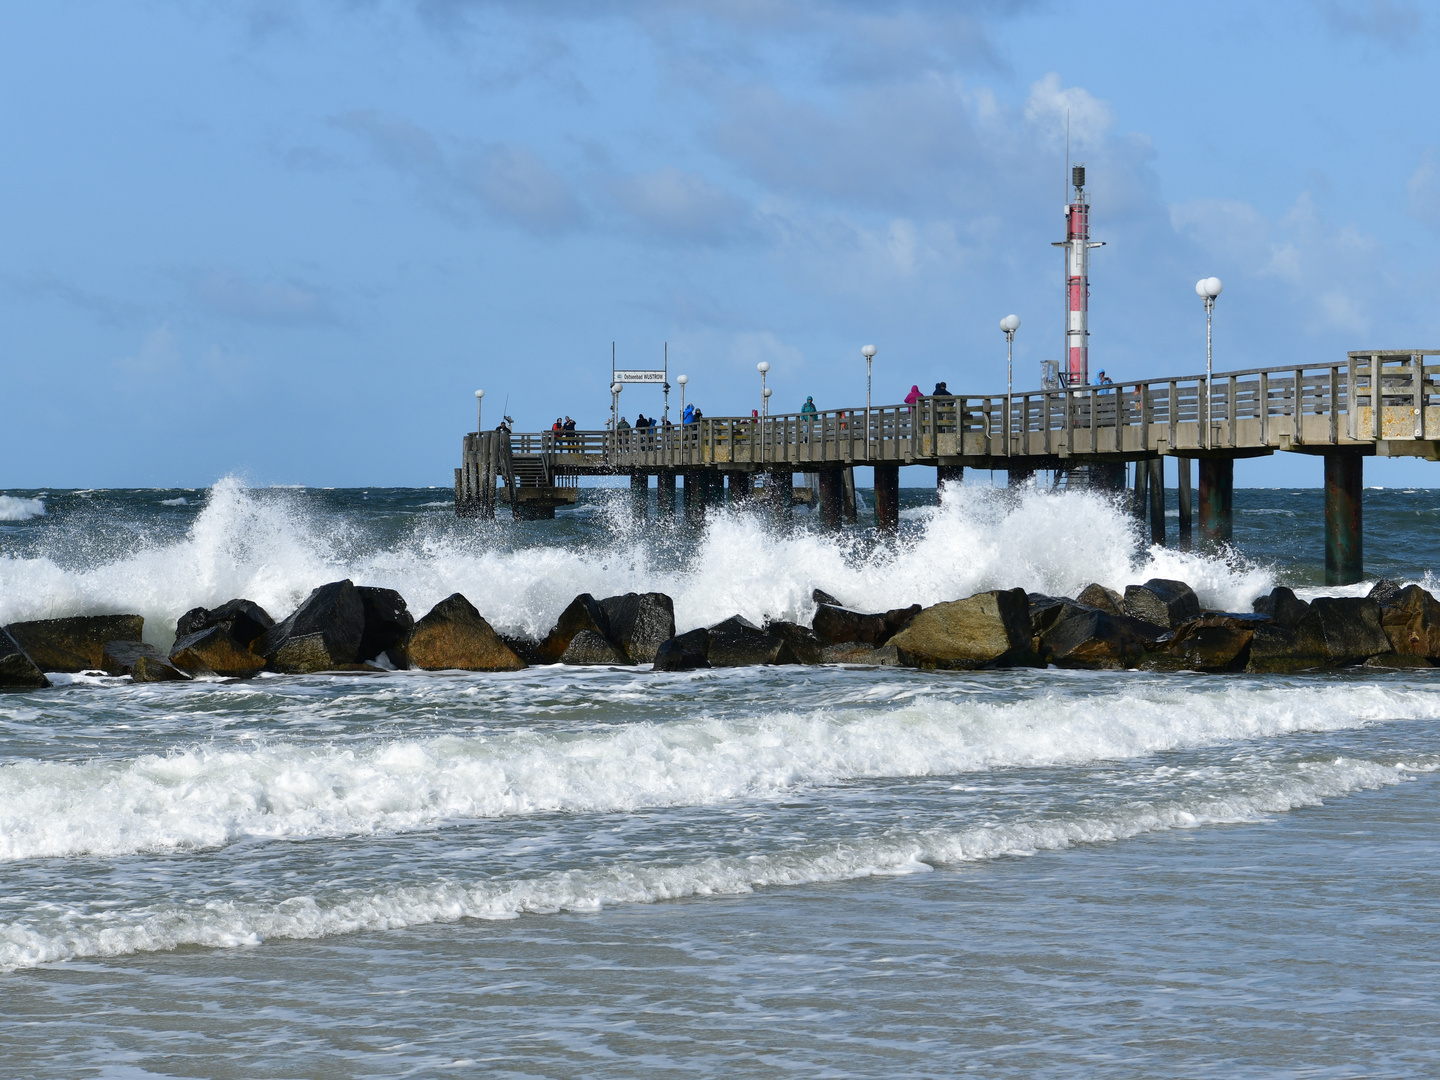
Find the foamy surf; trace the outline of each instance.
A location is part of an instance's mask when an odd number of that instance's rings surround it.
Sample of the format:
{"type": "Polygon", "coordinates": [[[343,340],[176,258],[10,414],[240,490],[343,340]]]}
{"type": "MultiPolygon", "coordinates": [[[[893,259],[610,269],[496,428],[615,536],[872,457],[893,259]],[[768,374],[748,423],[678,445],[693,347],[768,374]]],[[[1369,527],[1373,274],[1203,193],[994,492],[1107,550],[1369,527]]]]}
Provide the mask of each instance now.
{"type": "Polygon", "coordinates": [[[0,495],[0,522],[6,521],[13,522],[26,521],[46,514],[46,507],[43,499],[37,498],[26,498],[4,495],[0,495]]]}
{"type": "Polygon", "coordinates": [[[1440,695],[1398,685],[1358,684],[1288,686],[1267,681],[1139,677],[1106,694],[1081,694],[1060,685],[1007,703],[928,691],[894,702],[626,724],[562,733],[521,730],[374,741],[355,747],[273,740],[236,746],[196,745],[166,754],[85,763],[22,761],[0,767],[0,860],[214,849],[248,837],[297,839],[399,833],[454,821],[554,813],[621,813],[652,807],[704,806],[780,797],[797,790],[859,779],[941,776],[1004,768],[1030,768],[1128,760],[1178,749],[1310,731],[1335,731],[1396,717],[1440,718],[1440,695]]]}
{"type": "Polygon", "coordinates": [[[202,905],[169,900],[132,912],[110,909],[97,913],[52,903],[47,911],[0,927],[0,972],[89,957],[112,957],[192,946],[231,948],[284,939],[299,940],[474,919],[501,920],[532,914],[597,911],[615,904],[639,904],[717,895],[744,895],[759,889],[853,880],[1126,840],[1149,833],[1253,822],[1333,798],[1404,782],[1410,769],[1408,765],[1339,758],[1278,766],[1250,785],[1227,791],[1190,793],[1174,799],[1135,803],[1112,811],[950,830],[891,831],[881,836],[814,844],[762,855],[716,857],[677,864],[626,862],[598,869],[565,871],[507,881],[437,881],[429,884],[354,890],[333,896],[298,895],[277,903],[212,900],[202,905]]]}
{"type": "MultiPolygon", "coordinates": [[[[629,523],[622,492],[596,510],[606,524],[598,539],[570,545],[519,546],[507,523],[458,525],[444,510],[421,516],[399,537],[378,541],[349,516],[333,514],[304,493],[250,490],[228,477],[206,492],[203,506],[183,539],[143,539],[124,552],[77,563],[68,549],[0,557],[0,621],[135,611],[146,616],[146,639],[166,647],[180,613],[246,596],[281,618],[318,585],[343,577],[399,590],[417,616],[454,591],[464,592],[497,628],[542,635],[576,594],[658,590],[673,596],[679,630],[712,624],[737,612],[756,622],[768,616],[807,622],[813,613],[812,589],[819,587],[858,609],[881,610],[913,603],[929,604],[1003,586],[1073,596],[1093,580],[1117,589],[1157,576],[1186,579],[1210,608],[1248,609],[1250,600],[1274,584],[1269,569],[1138,545],[1134,521],[1108,499],[1089,493],[954,487],[944,503],[910,524],[898,548],[877,548],[803,528],[781,533],[751,514],[712,513],[703,535],[676,558],[665,528],[629,523]]],[[[51,543],[68,543],[62,529],[51,543]]]]}

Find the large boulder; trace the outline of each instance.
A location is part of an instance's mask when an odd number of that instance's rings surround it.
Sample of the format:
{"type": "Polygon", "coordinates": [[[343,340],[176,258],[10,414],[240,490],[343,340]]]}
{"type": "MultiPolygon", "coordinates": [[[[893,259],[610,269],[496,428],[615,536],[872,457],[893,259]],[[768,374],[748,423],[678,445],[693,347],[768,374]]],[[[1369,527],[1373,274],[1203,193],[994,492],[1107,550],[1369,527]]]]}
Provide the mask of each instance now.
{"type": "Polygon", "coordinates": [[[821,662],[825,664],[845,664],[875,666],[900,666],[899,650],[892,644],[877,646],[865,643],[853,643],[829,644],[822,649],[821,662]]]}
{"type": "Polygon", "coordinates": [[[231,638],[242,646],[248,646],[274,625],[274,619],[261,607],[249,599],[231,599],[215,609],[198,607],[186,612],[177,622],[175,635],[178,640],[212,627],[219,627],[231,638]]]}
{"type": "Polygon", "coordinates": [[[1252,673],[1284,673],[1321,668],[1327,663],[1326,646],[1316,624],[1304,621],[1294,627],[1287,627],[1275,622],[1258,625],[1254,628],[1246,670],[1252,673]]]}
{"type": "Polygon", "coordinates": [[[365,610],[361,597],[351,581],[347,579],[323,585],[314,590],[294,613],[265,632],[255,643],[254,650],[265,657],[269,670],[298,674],[333,669],[357,663],[360,645],[365,626],[365,610]]]}
{"type": "Polygon", "coordinates": [[[119,640],[140,642],[145,621],[141,615],[119,615],[84,616],[13,623],[4,629],[38,668],[47,672],[75,673],[86,670],[104,670],[103,652],[106,642],[119,640]]]}
{"type": "Polygon", "coordinates": [[[1118,592],[1097,583],[1091,583],[1076,598],[1078,603],[1087,607],[1099,609],[1109,614],[1118,616],[1125,614],[1123,597],[1118,592]]]}
{"type": "Polygon", "coordinates": [[[539,656],[547,663],[558,662],[574,636],[582,630],[590,630],[605,638],[610,639],[609,619],[601,605],[589,592],[578,596],[566,607],[557,620],[556,625],[539,647],[539,656]]]}
{"type": "Polygon", "coordinates": [[[884,644],[921,610],[920,605],[883,612],[865,614],[827,604],[819,604],[812,622],[814,631],[821,641],[830,644],[859,642],[877,645],[884,644]]]}
{"type": "Polygon", "coordinates": [[[14,639],[5,630],[0,630],[0,689],[36,689],[50,687],[51,683],[41,670],[29,657],[14,639]]]}
{"type": "Polygon", "coordinates": [[[708,658],[710,632],[705,628],[698,628],[671,638],[662,644],[657,651],[653,666],[654,671],[680,671],[711,667],[708,658]]]}
{"type": "Polygon", "coordinates": [[[573,665],[633,665],[634,661],[619,647],[593,630],[581,630],[572,638],[561,658],[561,663],[573,665]]]}
{"type": "Polygon", "coordinates": [[[355,590],[361,601],[364,617],[363,628],[356,655],[357,661],[364,662],[378,659],[384,656],[395,666],[404,666],[404,658],[400,645],[416,624],[404,599],[397,591],[385,588],[360,586],[355,590]]]}
{"type": "Polygon", "coordinates": [[[707,658],[711,667],[731,667],[798,663],[797,659],[782,637],[767,631],[737,615],[709,628],[707,658]]]}
{"type": "Polygon", "coordinates": [[[1127,586],[1124,597],[1124,614],[1142,621],[1172,629],[1200,615],[1201,607],[1197,596],[1188,584],[1176,580],[1153,578],[1141,585],[1127,586]]]}
{"type": "Polygon", "coordinates": [[[1010,666],[1038,663],[1033,651],[1028,599],[1024,591],[1018,589],[984,592],[960,600],[938,604],[924,609],[910,619],[907,626],[888,641],[896,647],[901,663],[909,666],[963,670],[994,666],[1010,666]]]}
{"type": "Polygon", "coordinates": [[[439,603],[413,626],[396,647],[412,666],[425,670],[510,671],[526,668],[526,662],[503,640],[465,597],[457,592],[439,603]]]}
{"type": "Polygon", "coordinates": [[[1253,612],[1267,616],[1277,625],[1287,629],[1295,629],[1308,612],[1310,605],[1297,597],[1293,590],[1283,586],[1273,588],[1269,594],[1256,598],[1252,603],[1253,612]]]}
{"type": "Polygon", "coordinates": [[[780,620],[767,620],[764,627],[766,632],[782,639],[789,648],[798,663],[805,664],[817,664],[825,662],[822,655],[825,645],[811,629],[792,622],[780,620]]]}
{"type": "Polygon", "coordinates": [[[1370,598],[1348,597],[1320,597],[1311,602],[1309,611],[1300,625],[1323,640],[1327,661],[1333,666],[1359,663],[1370,657],[1392,652],[1392,645],[1382,626],[1380,606],[1370,598]]]}
{"type": "Polygon", "coordinates": [[[254,677],[265,665],[265,659],[237,641],[220,625],[213,625],[177,639],[169,655],[170,664],[191,675],[214,675],[242,678],[254,677]]]}
{"type": "Polygon", "coordinates": [[[103,669],[109,674],[115,676],[129,675],[134,682],[186,681],[191,677],[181,670],[156,648],[146,643],[126,640],[107,642],[102,648],[103,669]]]}
{"type": "Polygon", "coordinates": [[[1205,672],[1243,671],[1249,659],[1249,651],[1256,626],[1268,622],[1263,616],[1233,616],[1219,612],[1183,623],[1169,638],[1158,643],[1156,650],[1147,654],[1139,666],[1149,670],[1189,670],[1205,672]]]}
{"type": "Polygon", "coordinates": [[[632,592],[603,599],[599,604],[605,616],[608,632],[607,639],[625,653],[630,661],[637,663],[652,663],[660,645],[675,635],[674,603],[668,595],[656,592],[641,594],[632,592]]]}
{"type": "Polygon", "coordinates": [[[1117,615],[1095,608],[1084,608],[1076,611],[1056,623],[1042,637],[1044,657],[1059,667],[1099,670],[1123,670],[1136,666],[1147,651],[1152,649],[1169,633],[1166,628],[1124,615],[1117,615]]]}
{"type": "Polygon", "coordinates": [[[1387,595],[1385,602],[1380,604],[1382,627],[1395,653],[1401,656],[1423,657],[1432,660],[1440,659],[1440,603],[1422,587],[1412,584],[1387,595]]]}

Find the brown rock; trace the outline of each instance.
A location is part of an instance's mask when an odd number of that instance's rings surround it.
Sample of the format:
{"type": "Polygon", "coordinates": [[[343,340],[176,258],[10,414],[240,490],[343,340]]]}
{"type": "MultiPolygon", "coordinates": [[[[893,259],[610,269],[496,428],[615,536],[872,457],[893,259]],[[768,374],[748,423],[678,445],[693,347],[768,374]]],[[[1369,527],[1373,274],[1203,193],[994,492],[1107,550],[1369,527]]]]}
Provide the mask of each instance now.
{"type": "Polygon", "coordinates": [[[1136,666],[1147,650],[1153,649],[1168,633],[1164,628],[1123,615],[1113,615],[1101,609],[1083,609],[1058,622],[1042,638],[1046,658],[1060,667],[1099,670],[1123,670],[1136,666]]]}
{"type": "Polygon", "coordinates": [[[1147,654],[1139,666],[1148,670],[1189,670],[1205,672],[1241,671],[1249,660],[1249,649],[1253,638],[1256,621],[1222,615],[1197,619],[1182,624],[1168,641],[1161,642],[1156,650],[1147,654]]]}
{"type": "Polygon", "coordinates": [[[901,663],[910,666],[962,670],[993,666],[1011,666],[1037,663],[1032,647],[1028,599],[1022,589],[980,593],[961,600],[938,604],[920,611],[890,641],[897,649],[901,663]]]}
{"type": "Polygon", "coordinates": [[[41,671],[70,673],[104,669],[104,648],[107,641],[141,641],[144,621],[141,615],[98,615],[13,623],[4,629],[41,671]]]}
{"type": "Polygon", "coordinates": [[[1440,659],[1440,602],[1420,586],[1412,584],[1396,591],[1381,608],[1381,621],[1382,627],[1395,653],[1404,656],[1440,659]]]}
{"type": "Polygon", "coordinates": [[[191,677],[171,663],[167,657],[149,644],[127,640],[107,642],[102,649],[103,668],[109,674],[115,676],[129,675],[136,682],[186,681],[191,677]]]}
{"type": "Polygon", "coordinates": [[[1116,616],[1125,614],[1122,597],[1120,593],[1097,583],[1092,583],[1083,590],[1076,598],[1077,602],[1081,605],[1097,609],[1116,616]]]}
{"type": "Polygon", "coordinates": [[[1326,659],[1332,666],[1359,663],[1372,656],[1392,652],[1392,645],[1382,626],[1379,604],[1369,598],[1347,597],[1320,597],[1311,602],[1309,611],[1298,629],[1319,637],[1324,643],[1326,659]]]}
{"type": "Polygon", "coordinates": [[[861,642],[877,645],[885,643],[922,609],[919,605],[877,613],[865,614],[821,603],[817,608],[812,624],[815,632],[822,642],[830,643],[861,642]]]}
{"type": "Polygon", "coordinates": [[[1253,610],[1270,618],[1278,625],[1288,629],[1294,629],[1309,611],[1309,604],[1298,598],[1292,590],[1286,587],[1281,586],[1273,589],[1271,593],[1255,599],[1252,603],[1253,610]]]}
{"type": "Polygon", "coordinates": [[[1124,598],[1124,614],[1142,621],[1172,629],[1202,614],[1198,598],[1189,585],[1181,581],[1154,578],[1141,585],[1127,586],[1124,598]]]}
{"type": "Polygon", "coordinates": [[[266,660],[238,642],[219,625],[214,625],[178,639],[172,648],[169,659],[174,666],[192,675],[217,675],[241,678],[251,678],[265,667],[266,660]]]}
{"type": "Polygon", "coordinates": [[[766,632],[782,639],[796,658],[797,662],[803,664],[817,664],[826,662],[821,658],[825,645],[812,630],[792,622],[776,620],[768,620],[764,628],[766,632]]]}
{"type": "Polygon", "coordinates": [[[1302,622],[1298,628],[1288,628],[1277,623],[1262,624],[1254,628],[1246,670],[1253,673],[1286,673],[1323,667],[1326,662],[1325,642],[1315,628],[1302,622]]]}
{"type": "Polygon", "coordinates": [[[824,646],[821,662],[825,664],[846,664],[876,666],[900,666],[899,650],[892,644],[880,646],[854,642],[824,646]]]}
{"type": "Polygon", "coordinates": [[[556,624],[539,648],[539,653],[546,663],[558,662],[574,636],[582,630],[590,630],[609,640],[610,634],[609,622],[604,610],[592,594],[586,593],[576,597],[559,616],[556,624]]]}
{"type": "Polygon", "coordinates": [[[214,609],[198,607],[186,612],[176,623],[176,641],[214,626],[220,627],[233,639],[242,646],[247,647],[266,631],[274,626],[274,620],[264,609],[252,601],[243,598],[233,599],[214,609]]]}
{"type": "Polygon", "coordinates": [[[51,687],[51,683],[45,675],[6,631],[0,629],[0,689],[35,689],[51,687]]]}
{"type": "Polygon", "coordinates": [[[510,671],[523,669],[527,665],[502,639],[462,594],[455,593],[439,603],[418,621],[397,647],[413,666],[425,670],[510,671]]]}
{"type": "Polygon", "coordinates": [[[294,613],[262,634],[251,647],[265,657],[270,670],[297,674],[333,669],[357,663],[359,649],[365,626],[364,602],[350,580],[327,583],[314,590],[294,613]]]}

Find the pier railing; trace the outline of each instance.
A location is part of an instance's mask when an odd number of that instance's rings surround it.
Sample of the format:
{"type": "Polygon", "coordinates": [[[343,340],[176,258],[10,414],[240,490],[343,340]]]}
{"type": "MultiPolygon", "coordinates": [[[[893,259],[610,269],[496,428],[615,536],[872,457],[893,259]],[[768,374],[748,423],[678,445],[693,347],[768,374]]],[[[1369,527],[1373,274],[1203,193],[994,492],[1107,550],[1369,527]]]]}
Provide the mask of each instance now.
{"type": "Polygon", "coordinates": [[[1343,361],[1154,379],[1005,394],[924,397],[913,403],[751,417],[707,417],[689,425],[606,431],[516,433],[508,441],[514,456],[540,456],[551,475],[736,466],[749,469],[888,463],[936,463],[943,459],[989,460],[1011,458],[1140,457],[1158,454],[1237,455],[1284,450],[1320,452],[1328,448],[1361,447],[1377,452],[1435,456],[1440,442],[1440,363],[1428,363],[1440,350],[1354,351],[1343,361]]]}

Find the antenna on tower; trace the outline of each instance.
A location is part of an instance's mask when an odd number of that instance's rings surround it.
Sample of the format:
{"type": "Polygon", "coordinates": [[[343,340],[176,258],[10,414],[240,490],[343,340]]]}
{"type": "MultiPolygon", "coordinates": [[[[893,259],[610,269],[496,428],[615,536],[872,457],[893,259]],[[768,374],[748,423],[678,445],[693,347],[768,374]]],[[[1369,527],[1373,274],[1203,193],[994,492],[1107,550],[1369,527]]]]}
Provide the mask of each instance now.
{"type": "MultiPolygon", "coordinates": [[[[1070,173],[1070,111],[1067,107],[1066,116],[1066,164],[1065,175],[1068,177],[1070,173]]],[[[1064,190],[1065,201],[1069,203],[1069,189],[1067,185],[1064,190]]]]}

